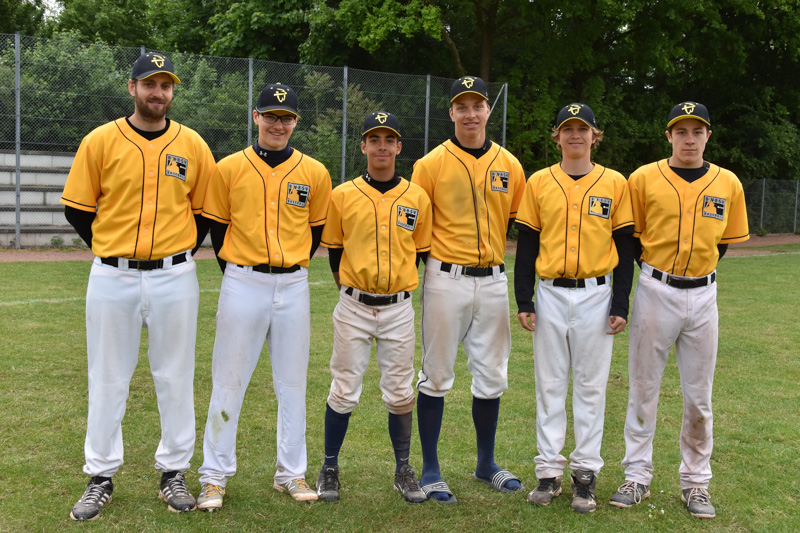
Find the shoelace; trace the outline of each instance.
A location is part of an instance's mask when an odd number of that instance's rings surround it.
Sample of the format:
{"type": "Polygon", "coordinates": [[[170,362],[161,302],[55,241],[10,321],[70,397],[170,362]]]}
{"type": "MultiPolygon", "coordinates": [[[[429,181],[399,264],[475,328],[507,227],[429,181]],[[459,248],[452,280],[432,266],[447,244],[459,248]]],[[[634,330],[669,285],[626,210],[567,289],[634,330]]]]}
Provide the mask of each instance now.
{"type": "Polygon", "coordinates": [[[700,488],[692,488],[687,499],[688,502],[694,501],[701,504],[710,504],[710,496],[706,489],[700,488]]]}
{"type": "Polygon", "coordinates": [[[296,479],[296,489],[301,490],[310,490],[310,488],[306,482],[306,481],[302,479],[298,479],[297,481],[296,479]]]}
{"type": "Polygon", "coordinates": [[[186,496],[190,495],[185,483],[184,479],[183,474],[179,473],[167,482],[170,491],[171,491],[174,496],[186,496]]]}
{"type": "Polygon", "coordinates": [[[88,486],[82,498],[81,497],[81,502],[86,503],[98,503],[102,498],[105,494],[106,482],[99,484],[92,484],[88,486]]]}
{"type": "Polygon", "coordinates": [[[632,481],[627,481],[619,488],[618,492],[621,494],[632,494],[634,497],[634,503],[641,503],[642,491],[636,490],[636,483],[632,481]]]}
{"type": "Polygon", "coordinates": [[[334,490],[336,486],[337,481],[334,469],[325,469],[323,474],[324,476],[323,480],[323,484],[324,490],[334,490]]]}
{"type": "Polygon", "coordinates": [[[209,484],[205,486],[205,487],[201,494],[205,497],[209,497],[215,495],[222,495],[222,491],[221,487],[216,485],[209,484]]]}
{"type": "Polygon", "coordinates": [[[555,478],[543,478],[539,480],[539,484],[536,490],[540,492],[549,492],[552,488],[555,482],[555,478]]]}
{"type": "Polygon", "coordinates": [[[413,470],[409,468],[401,473],[401,483],[405,486],[411,490],[421,490],[415,478],[413,470]]]}

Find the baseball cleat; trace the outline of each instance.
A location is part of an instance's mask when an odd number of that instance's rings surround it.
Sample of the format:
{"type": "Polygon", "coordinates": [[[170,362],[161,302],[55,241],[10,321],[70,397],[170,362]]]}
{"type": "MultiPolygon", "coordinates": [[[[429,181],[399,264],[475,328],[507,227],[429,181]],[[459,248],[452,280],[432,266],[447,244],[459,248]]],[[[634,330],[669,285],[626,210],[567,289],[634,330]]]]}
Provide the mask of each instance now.
{"type": "Polygon", "coordinates": [[[415,474],[412,468],[409,464],[404,464],[395,475],[394,484],[394,488],[399,491],[407,502],[412,503],[421,503],[427,501],[427,497],[418,484],[415,474]]]}
{"type": "Polygon", "coordinates": [[[530,492],[527,498],[527,501],[537,506],[546,506],[550,504],[553,499],[559,496],[562,492],[562,478],[560,475],[559,477],[539,479],[539,484],[534,490],[530,492]]]}
{"type": "Polygon", "coordinates": [[[708,519],[715,518],[716,514],[714,506],[710,503],[710,495],[705,488],[696,487],[682,490],[682,500],[687,503],[687,507],[692,516],[698,518],[706,518],[708,519]]]}
{"type": "Polygon", "coordinates": [[[610,501],[610,505],[620,508],[629,508],[639,503],[650,496],[649,486],[636,483],[632,481],[627,481],[618,488],[617,492],[612,495],[610,501]]]}
{"type": "Polygon", "coordinates": [[[338,466],[324,465],[318,476],[316,485],[318,498],[328,502],[339,502],[339,475],[338,466]]]}
{"type": "Polygon", "coordinates": [[[219,485],[203,483],[197,499],[197,508],[211,512],[221,508],[223,504],[223,498],[225,494],[225,488],[219,485]]]}
{"type": "Polygon", "coordinates": [[[79,521],[94,520],[98,518],[100,512],[107,503],[111,501],[113,489],[113,483],[110,478],[94,477],[88,482],[87,487],[83,495],[73,507],[69,517],[73,520],[79,521]]]}
{"type": "Polygon", "coordinates": [[[172,472],[165,472],[162,474],[159,498],[168,504],[168,509],[173,512],[186,512],[195,510],[196,506],[196,501],[189,491],[187,487],[183,473],[174,471],[172,472]]]}
{"type": "Polygon", "coordinates": [[[571,476],[571,481],[573,496],[571,506],[572,510],[578,513],[590,513],[595,511],[596,507],[596,498],[595,491],[597,479],[594,472],[586,470],[574,470],[571,476]]]}
{"type": "Polygon", "coordinates": [[[273,487],[280,492],[286,492],[296,501],[316,501],[318,498],[316,492],[311,489],[303,478],[298,478],[281,484],[274,482],[273,487]]]}

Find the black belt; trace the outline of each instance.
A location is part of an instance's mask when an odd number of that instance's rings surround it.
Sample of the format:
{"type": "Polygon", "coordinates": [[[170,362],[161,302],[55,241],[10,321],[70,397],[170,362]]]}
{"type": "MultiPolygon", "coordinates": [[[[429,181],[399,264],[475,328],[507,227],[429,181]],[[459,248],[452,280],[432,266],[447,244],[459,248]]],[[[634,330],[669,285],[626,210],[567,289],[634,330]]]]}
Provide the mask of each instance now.
{"type": "MultiPolygon", "coordinates": [[[[561,287],[573,289],[578,288],[585,288],[585,279],[567,278],[556,278],[552,280],[553,282],[553,286],[557,287],[561,287]]],[[[604,285],[606,282],[605,276],[600,276],[596,278],[597,285],[604,285]]]]}
{"type": "MultiPolygon", "coordinates": [[[[164,267],[164,259],[154,260],[140,260],[128,259],[128,270],[139,270],[146,271],[160,269],[164,267]]],[[[110,266],[119,268],[120,260],[122,258],[114,257],[109,257],[100,259],[102,263],[110,266]]],[[[172,256],[172,266],[186,262],[186,252],[183,252],[172,256]]]]}
{"type": "Polygon", "coordinates": [[[681,289],[687,289],[703,287],[707,286],[715,282],[716,276],[715,272],[713,272],[708,276],[697,278],[676,277],[653,268],[652,275],[653,278],[659,281],[665,280],[664,282],[669,286],[681,289]]]}
{"type": "MultiPolygon", "coordinates": [[[[290,273],[298,271],[301,267],[299,265],[295,265],[291,267],[281,267],[273,266],[266,264],[261,264],[259,265],[252,266],[253,271],[261,273],[274,274],[283,274],[290,273]]],[[[236,265],[244,268],[246,267],[240,265],[236,265]]]]}
{"type": "MultiPolygon", "coordinates": [[[[389,305],[397,303],[399,299],[399,294],[383,295],[378,296],[367,294],[361,292],[356,299],[360,302],[367,305],[376,306],[389,305]]],[[[346,295],[353,296],[354,291],[352,287],[348,287],[345,291],[346,295]]],[[[410,293],[406,291],[402,293],[404,295],[404,299],[408,299],[410,297],[410,293]]]]}
{"type": "MultiPolygon", "coordinates": [[[[487,277],[493,275],[493,267],[464,266],[462,269],[462,274],[466,276],[475,277],[487,277]]],[[[443,262],[441,264],[441,271],[447,272],[449,273],[452,269],[454,265],[443,262]]],[[[501,273],[505,272],[505,267],[502,263],[499,267],[499,272],[501,273]]]]}

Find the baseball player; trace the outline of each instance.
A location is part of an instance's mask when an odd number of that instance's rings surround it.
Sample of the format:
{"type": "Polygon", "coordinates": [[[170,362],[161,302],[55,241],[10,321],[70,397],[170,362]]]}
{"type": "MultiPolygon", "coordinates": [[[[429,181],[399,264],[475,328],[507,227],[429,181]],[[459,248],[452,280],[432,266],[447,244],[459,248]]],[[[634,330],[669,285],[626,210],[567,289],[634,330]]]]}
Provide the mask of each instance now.
{"type": "Polygon", "coordinates": [[[396,462],[394,486],[409,503],[426,502],[409,461],[413,406],[415,402],[413,387],[415,339],[415,317],[410,294],[418,285],[417,254],[429,251],[431,238],[431,213],[430,200],[423,190],[395,173],[395,160],[402,148],[398,119],[390,113],[378,111],[367,116],[363,123],[361,149],[367,158],[367,173],[336,188],[333,192],[326,225],[322,237],[322,245],[328,248],[334,280],[340,289],[340,300],[333,313],[334,341],[330,366],[333,379],[327,401],[325,420],[325,458],[317,483],[317,494],[322,500],[334,502],[339,500],[338,455],[346,434],[350,416],[359,401],[374,338],[377,345],[377,361],[381,374],[380,385],[388,415],[388,427],[396,462]]]}
{"type": "Polygon", "coordinates": [[[297,501],[317,500],[317,495],[304,480],[307,464],[305,439],[306,421],[305,395],[310,343],[310,321],[308,271],[309,260],[319,244],[331,194],[331,181],[327,170],[321,163],[292,148],[288,143],[298,121],[297,96],[291,87],[281,84],[270,84],[261,91],[252,117],[259,128],[258,140],[254,145],[221,160],[210,180],[202,215],[211,219],[212,242],[224,272],[217,311],[217,326],[212,363],[212,390],[203,443],[204,463],[199,470],[202,488],[198,500],[198,508],[211,511],[221,507],[228,479],[236,473],[236,438],[239,416],[247,387],[266,340],[272,365],[273,387],[278,403],[277,440],[277,467],[273,487],[280,492],[287,492],[297,501]]]}
{"type": "Polygon", "coordinates": [[[580,513],[594,512],[596,505],[595,491],[598,474],[604,463],[600,455],[603,431],[606,390],[612,355],[613,337],[626,327],[633,270],[633,218],[626,180],[621,174],[591,161],[591,151],[599,145],[603,135],[589,106],[574,102],[559,111],[552,137],[562,154],[562,162],[536,172],[528,181],[516,221],[520,231],[515,269],[515,289],[521,326],[533,333],[536,393],[536,422],[538,455],[535,460],[538,487],[529,494],[528,501],[536,505],[547,505],[562,492],[562,476],[568,460],[560,454],[565,444],[567,416],[565,405],[571,368],[573,375],[573,408],[575,448],[570,457],[573,510],[580,513]],[[536,309],[532,300],[534,292],[534,265],[539,278],[536,309]],[[613,271],[613,291],[610,284],[613,271]]]}
{"type": "Polygon", "coordinates": [[[433,214],[432,246],[427,261],[422,293],[422,367],[419,373],[417,413],[423,458],[423,468],[420,483],[428,497],[442,503],[455,503],[456,499],[441,475],[437,449],[443,415],[444,398],[454,383],[454,366],[459,343],[463,344],[472,378],[472,411],[477,440],[477,464],[474,477],[502,492],[513,492],[523,489],[519,479],[496,464],[494,458],[495,437],[501,395],[507,388],[507,366],[511,346],[507,283],[504,262],[507,226],[516,215],[525,184],[523,169],[517,159],[503,148],[488,139],[485,130],[490,111],[485,83],[479,77],[465,76],[455,81],[451,88],[450,116],[455,125],[455,136],[434,149],[415,164],[411,181],[422,187],[431,199],[433,214]]]}
{"type": "Polygon", "coordinates": [[[652,451],[660,386],[670,349],[674,344],[681,383],[684,409],[680,445],[682,459],[680,470],[682,497],[692,515],[701,518],[714,518],[716,514],[707,489],[711,477],[710,458],[713,446],[712,385],[718,345],[718,323],[716,265],[730,243],[741,242],[749,238],[744,195],[741,183],[733,173],[703,159],[704,150],[711,134],[709,113],[706,106],[688,100],[677,105],[670,112],[666,135],[672,146],[672,157],[638,168],[629,179],[635,225],[634,236],[639,240],[640,252],[635,253],[641,269],[634,298],[630,329],[629,364],[630,389],[625,429],[626,455],[623,461],[626,481],[611,498],[611,505],[622,508],[631,507],[648,497],[653,472],[652,451]]]}
{"type": "Polygon", "coordinates": [[[135,61],[127,88],[135,103],[133,114],[98,127],[82,139],[62,195],[66,218],[96,254],[89,277],[86,305],[89,406],[83,471],[91,477],[83,497],[74,505],[70,517],[75,520],[95,520],[113,493],[112,477],[124,463],[121,424],[125,411],[129,384],[137,363],[142,327],[148,327],[148,355],[158,401],[162,432],[155,458],[155,468],[162,473],[159,497],[175,512],[193,511],[196,502],[185,486],[184,473],[194,452],[195,434],[193,399],[194,360],[199,292],[193,253],[206,236],[209,227],[200,216],[208,180],[216,164],[207,145],[196,132],[165,117],[173,98],[174,84],[180,82],[168,57],[150,52],[135,61]]]}

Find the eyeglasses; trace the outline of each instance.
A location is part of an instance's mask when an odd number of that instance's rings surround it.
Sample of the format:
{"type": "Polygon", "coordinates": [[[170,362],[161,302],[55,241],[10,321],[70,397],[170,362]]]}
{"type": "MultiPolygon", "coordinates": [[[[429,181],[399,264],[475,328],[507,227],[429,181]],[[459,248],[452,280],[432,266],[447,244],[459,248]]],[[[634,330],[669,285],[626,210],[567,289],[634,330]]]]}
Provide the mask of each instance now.
{"type": "Polygon", "coordinates": [[[283,125],[290,125],[294,123],[297,118],[293,115],[285,115],[279,116],[269,113],[262,113],[261,116],[267,124],[275,124],[279,119],[283,125]]]}

